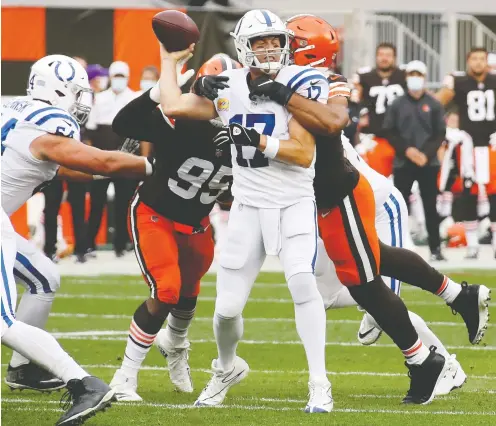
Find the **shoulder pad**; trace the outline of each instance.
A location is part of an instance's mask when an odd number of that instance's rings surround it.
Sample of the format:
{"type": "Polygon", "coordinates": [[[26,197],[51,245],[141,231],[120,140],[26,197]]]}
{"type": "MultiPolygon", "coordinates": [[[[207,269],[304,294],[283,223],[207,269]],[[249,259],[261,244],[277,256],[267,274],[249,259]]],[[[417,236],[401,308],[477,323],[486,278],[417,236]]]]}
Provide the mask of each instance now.
{"type": "Polygon", "coordinates": [[[46,106],[46,107],[34,109],[31,113],[26,116],[24,120],[27,124],[35,126],[41,130],[51,134],[58,135],[71,138],[80,139],[80,129],[79,125],[76,121],[67,111],[51,106],[46,106]]]}
{"type": "Polygon", "coordinates": [[[293,66],[295,65],[283,68],[276,78],[276,81],[286,85],[288,87],[293,91],[304,97],[324,103],[327,103],[329,84],[327,79],[323,73],[317,69],[311,67],[293,66]]]}

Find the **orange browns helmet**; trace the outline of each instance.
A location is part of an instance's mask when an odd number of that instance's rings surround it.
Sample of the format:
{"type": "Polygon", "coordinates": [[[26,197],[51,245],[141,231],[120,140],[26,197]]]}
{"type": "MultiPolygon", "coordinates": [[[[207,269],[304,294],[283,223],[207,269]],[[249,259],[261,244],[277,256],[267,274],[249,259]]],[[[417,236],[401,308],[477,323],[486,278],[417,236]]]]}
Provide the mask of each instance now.
{"type": "Polygon", "coordinates": [[[206,75],[217,75],[227,70],[234,69],[242,68],[241,64],[231,58],[226,54],[222,53],[218,53],[204,63],[197,72],[196,79],[206,75]]]}
{"type": "Polygon", "coordinates": [[[313,67],[320,67],[328,69],[334,65],[337,53],[339,52],[340,45],[337,33],[333,27],[323,19],[314,15],[304,14],[300,14],[288,19],[285,26],[294,33],[291,43],[291,47],[294,63],[301,66],[309,65],[313,67]]]}

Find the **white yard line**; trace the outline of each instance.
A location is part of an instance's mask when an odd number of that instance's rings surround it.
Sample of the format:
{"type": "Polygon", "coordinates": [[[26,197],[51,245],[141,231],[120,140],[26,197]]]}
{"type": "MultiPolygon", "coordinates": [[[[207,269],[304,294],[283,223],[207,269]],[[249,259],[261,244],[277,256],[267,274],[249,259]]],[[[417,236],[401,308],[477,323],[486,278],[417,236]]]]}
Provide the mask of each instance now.
{"type": "MultiPolygon", "coordinates": [[[[374,372],[358,371],[342,371],[338,372],[334,371],[327,371],[327,375],[338,376],[358,376],[389,377],[405,377],[407,373],[374,372]]],[[[256,370],[250,369],[250,374],[277,375],[283,374],[288,375],[304,375],[308,374],[308,370],[256,370]]],[[[81,367],[88,369],[108,369],[115,370],[121,367],[121,365],[113,364],[86,364],[81,367]]],[[[149,366],[145,365],[139,370],[150,371],[168,371],[168,367],[158,366],[149,366]]],[[[496,376],[489,376],[485,375],[481,376],[473,375],[469,375],[469,379],[492,380],[496,380],[496,376]]],[[[463,392],[479,392],[496,393],[496,390],[479,389],[465,390],[464,388],[463,392]]],[[[207,369],[192,368],[191,371],[196,372],[211,374],[213,370],[207,369]]],[[[2,367],[7,367],[9,364],[2,364],[2,367]]]]}
{"type": "MultiPolygon", "coordinates": [[[[125,319],[130,320],[133,315],[115,314],[95,314],[73,313],[50,313],[50,317],[57,318],[74,318],[97,319],[125,319]]],[[[243,318],[244,322],[256,322],[287,323],[294,323],[294,318],[243,318]]],[[[426,322],[430,325],[453,327],[465,327],[465,323],[461,322],[428,321],[426,322]]],[[[327,320],[327,324],[360,324],[361,320],[348,320],[327,320]]],[[[212,318],[210,317],[195,317],[193,321],[212,323],[212,318]]],[[[493,324],[489,324],[489,327],[494,326],[493,324]]]]}
{"type": "MultiPolygon", "coordinates": [[[[129,331],[103,330],[84,330],[86,331],[64,332],[51,332],[54,337],[64,340],[92,340],[115,341],[125,341],[129,331]]],[[[286,340],[288,341],[272,340],[242,340],[240,343],[256,345],[301,345],[301,341],[286,340]]],[[[448,349],[470,350],[481,351],[496,351],[496,346],[469,346],[449,345],[448,349]]],[[[326,346],[360,347],[364,347],[359,342],[326,342],[326,346]]],[[[215,339],[190,339],[190,343],[215,343],[215,339]]],[[[383,348],[396,347],[394,344],[374,344],[369,347],[383,348]]]]}
{"type": "MultiPolygon", "coordinates": [[[[338,409],[333,409],[333,412],[340,413],[357,413],[415,415],[421,414],[428,415],[460,415],[483,416],[496,416],[496,411],[479,412],[475,411],[444,411],[440,410],[436,411],[410,410],[367,409],[338,409]]],[[[277,411],[301,411],[302,407],[274,407],[262,405],[257,406],[233,404],[234,405],[225,405],[217,407],[211,407],[217,409],[238,409],[252,411],[264,410],[277,411]]],[[[146,407],[170,409],[199,409],[190,404],[179,404],[147,403],[146,402],[132,403],[118,402],[113,404],[118,406],[141,407],[146,407]]],[[[2,398],[1,402],[7,404],[58,404],[60,401],[50,400],[41,400],[17,398],[2,398]]],[[[279,402],[283,403],[288,401],[283,400],[270,399],[270,402],[279,402]]],[[[253,401],[265,402],[263,398],[257,399],[253,397],[253,401]]],[[[38,411],[36,408],[32,411],[38,411]]]]}
{"type": "MultiPolygon", "coordinates": [[[[121,295],[99,294],[79,294],[57,293],[56,298],[73,299],[90,299],[113,300],[143,300],[147,296],[131,295],[121,295]]],[[[251,298],[247,301],[255,303],[268,303],[289,304],[293,304],[293,300],[290,298],[251,298]]],[[[408,301],[407,305],[426,306],[440,306],[446,303],[440,299],[437,301],[428,302],[422,301],[408,301]]],[[[197,299],[200,301],[205,301],[214,302],[217,298],[208,296],[201,296],[197,299]]]]}

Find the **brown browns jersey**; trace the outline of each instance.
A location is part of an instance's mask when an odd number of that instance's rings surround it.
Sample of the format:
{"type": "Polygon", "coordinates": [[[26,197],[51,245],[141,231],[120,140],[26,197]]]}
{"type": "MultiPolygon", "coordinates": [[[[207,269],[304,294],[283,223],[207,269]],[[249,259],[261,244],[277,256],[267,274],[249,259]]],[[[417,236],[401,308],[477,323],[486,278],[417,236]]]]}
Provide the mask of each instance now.
{"type": "Polygon", "coordinates": [[[354,83],[362,86],[362,102],[369,112],[369,126],[361,131],[364,133],[370,133],[380,137],[383,136],[382,126],[387,108],[396,98],[404,94],[406,90],[406,76],[405,71],[399,68],[395,68],[389,78],[382,78],[378,73],[376,68],[365,68],[358,71],[354,83]]]}
{"type": "Polygon", "coordinates": [[[229,189],[232,179],[232,169],[230,145],[225,143],[225,148],[218,148],[211,142],[220,129],[208,121],[170,120],[163,116],[156,103],[151,100],[147,91],[122,109],[115,118],[113,124],[114,131],[122,136],[153,143],[156,166],[155,174],[144,181],[139,188],[140,200],[168,219],[183,224],[199,228],[201,222],[211,211],[218,196],[229,189]]]}
{"type": "Polygon", "coordinates": [[[459,116],[459,128],[469,134],[473,140],[474,146],[488,146],[490,135],[496,132],[496,108],[495,104],[496,96],[496,74],[488,73],[483,81],[478,81],[472,76],[464,72],[456,72],[444,78],[444,86],[454,91],[455,95],[453,100],[457,107],[459,116]]]}
{"type": "MultiPolygon", "coordinates": [[[[341,139],[341,132],[332,135],[324,136],[316,135],[316,156],[315,169],[314,188],[317,206],[319,208],[330,208],[334,207],[354,189],[358,183],[359,173],[345,157],[341,139]]],[[[338,96],[342,96],[349,99],[350,93],[346,78],[337,74],[332,74],[328,76],[329,86],[329,99],[338,96]]]]}

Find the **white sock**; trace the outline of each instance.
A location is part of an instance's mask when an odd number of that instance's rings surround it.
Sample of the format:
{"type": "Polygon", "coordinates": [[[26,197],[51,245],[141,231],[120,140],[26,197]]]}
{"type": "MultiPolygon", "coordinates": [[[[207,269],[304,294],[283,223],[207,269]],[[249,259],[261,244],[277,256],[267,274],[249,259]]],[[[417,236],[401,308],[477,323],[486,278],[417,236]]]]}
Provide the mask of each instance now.
{"type": "Polygon", "coordinates": [[[225,372],[230,371],[233,367],[236,356],[236,350],[238,343],[242,337],[244,328],[242,316],[238,315],[232,318],[226,318],[214,312],[213,324],[214,326],[214,333],[217,344],[218,352],[218,367],[222,369],[225,372]]]}
{"type": "Polygon", "coordinates": [[[65,352],[52,335],[45,331],[35,327],[25,324],[20,321],[15,321],[13,325],[6,331],[2,337],[2,343],[14,350],[22,354],[23,356],[47,370],[67,383],[70,379],[81,379],[90,375],[79,366],[69,354],[65,352]]]}
{"type": "MultiPolygon", "coordinates": [[[[18,306],[16,313],[16,319],[26,324],[42,329],[44,329],[49,315],[54,298],[54,293],[40,294],[32,294],[27,291],[25,291],[18,306]]],[[[13,367],[17,367],[21,365],[29,363],[29,360],[14,350],[10,364],[13,367]]]]}
{"type": "Polygon", "coordinates": [[[408,364],[420,365],[426,360],[430,353],[429,349],[423,343],[419,338],[414,345],[408,349],[402,351],[405,357],[408,364]]]}
{"type": "Polygon", "coordinates": [[[168,316],[167,324],[166,329],[166,333],[167,337],[174,347],[179,347],[183,344],[186,339],[188,330],[194,315],[195,309],[189,311],[174,309],[173,308],[171,312],[168,316]]]}
{"type": "Polygon", "coordinates": [[[444,300],[449,304],[453,302],[461,291],[462,288],[461,285],[455,282],[446,276],[444,276],[444,280],[442,284],[436,293],[440,297],[444,300]]]}
{"type": "Polygon", "coordinates": [[[145,332],[138,326],[133,318],[130,328],[123,360],[121,368],[128,377],[137,378],[139,370],[156,337],[156,334],[152,335],[145,332]]]}
{"type": "Polygon", "coordinates": [[[442,343],[427,325],[421,317],[415,313],[409,311],[409,315],[412,323],[418,335],[420,340],[425,344],[427,348],[434,346],[438,349],[435,351],[447,358],[451,355],[449,353],[442,343]]]}
{"type": "Polygon", "coordinates": [[[465,230],[465,232],[467,243],[468,248],[477,248],[479,247],[478,236],[478,222],[476,221],[466,221],[464,222],[463,222],[465,230]]]}
{"type": "Polygon", "coordinates": [[[295,319],[297,331],[305,349],[309,368],[310,380],[327,380],[325,364],[326,319],[326,315],[322,298],[318,291],[314,276],[310,273],[301,273],[293,276],[288,280],[288,284],[295,306],[295,319]]]}
{"type": "Polygon", "coordinates": [[[496,251],[496,222],[491,222],[492,240],[492,246],[495,251],[496,251]]]}

